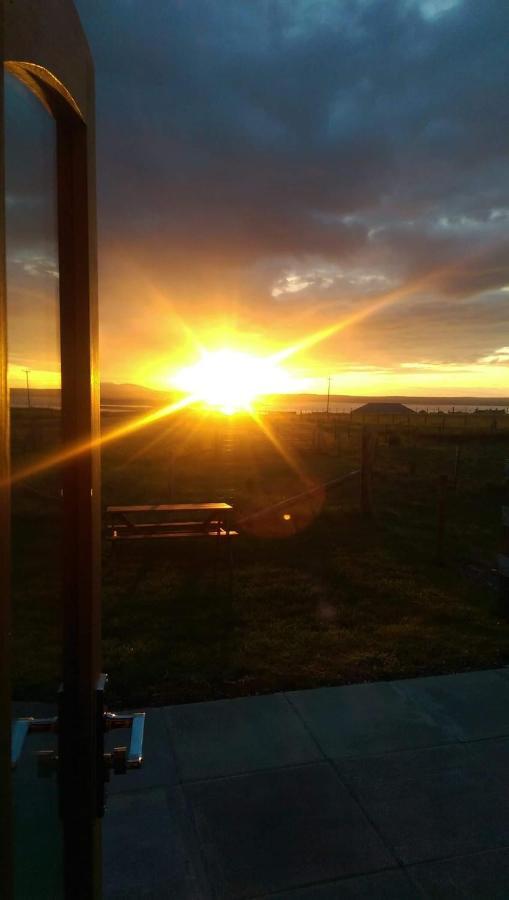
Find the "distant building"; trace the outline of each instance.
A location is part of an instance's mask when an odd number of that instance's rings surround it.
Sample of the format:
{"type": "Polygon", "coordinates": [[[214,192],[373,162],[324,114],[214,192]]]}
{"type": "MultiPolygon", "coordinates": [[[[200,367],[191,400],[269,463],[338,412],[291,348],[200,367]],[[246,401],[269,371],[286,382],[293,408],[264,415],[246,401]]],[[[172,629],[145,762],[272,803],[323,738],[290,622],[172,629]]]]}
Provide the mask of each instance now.
{"type": "Polygon", "coordinates": [[[379,402],[370,402],[352,411],[352,418],[356,418],[365,421],[371,420],[372,421],[378,417],[384,417],[405,418],[416,415],[415,411],[401,403],[379,402]]]}

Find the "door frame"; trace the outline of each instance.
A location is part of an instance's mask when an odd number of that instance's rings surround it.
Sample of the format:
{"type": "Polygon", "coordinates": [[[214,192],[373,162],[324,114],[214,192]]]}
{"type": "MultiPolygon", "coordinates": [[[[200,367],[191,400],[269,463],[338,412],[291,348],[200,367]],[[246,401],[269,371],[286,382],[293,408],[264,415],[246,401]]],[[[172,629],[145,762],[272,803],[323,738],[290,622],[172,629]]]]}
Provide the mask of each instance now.
{"type": "MultiPolygon", "coordinates": [[[[58,772],[63,839],[64,896],[76,898],[100,897],[101,883],[100,822],[97,803],[103,764],[99,752],[97,689],[100,670],[100,545],[99,400],[95,180],[95,99],[93,63],[79,17],[71,0],[0,0],[0,33],[4,66],[35,94],[55,119],[57,147],[57,188],[63,448],[67,455],[62,465],[63,502],[62,689],[59,719],[59,753],[58,772]]],[[[0,175],[3,187],[0,214],[0,660],[0,733],[8,739],[0,741],[0,787],[4,835],[0,852],[0,871],[8,874],[1,887],[7,887],[6,897],[12,892],[12,804],[10,798],[10,740],[11,698],[9,678],[10,609],[9,590],[9,401],[7,381],[4,172],[3,70],[0,85],[0,175]]]]}

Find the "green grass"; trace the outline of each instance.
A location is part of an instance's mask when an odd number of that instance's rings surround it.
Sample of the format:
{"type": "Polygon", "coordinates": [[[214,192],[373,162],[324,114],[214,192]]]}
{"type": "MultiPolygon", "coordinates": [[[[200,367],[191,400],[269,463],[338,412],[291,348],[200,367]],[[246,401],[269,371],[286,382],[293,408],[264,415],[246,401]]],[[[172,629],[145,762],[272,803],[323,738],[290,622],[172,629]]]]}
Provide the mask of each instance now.
{"type": "MultiPolygon", "coordinates": [[[[448,492],[444,564],[436,564],[437,475],[454,473],[455,444],[449,437],[401,435],[389,442],[379,438],[374,475],[375,518],[368,523],[360,516],[357,478],[329,495],[319,513],[310,507],[307,526],[297,534],[279,520],[284,537],[270,538],[272,526],[236,540],[233,595],[229,596],[227,566],[215,557],[215,547],[202,545],[142,547],[122,553],[115,563],[104,540],[103,591],[103,666],[110,675],[110,701],[126,705],[157,704],[496,666],[509,661],[509,620],[499,606],[492,573],[500,538],[500,507],[503,501],[503,459],[509,455],[508,436],[464,438],[457,492],[448,492]]],[[[226,489],[233,488],[235,507],[241,512],[258,508],[302,490],[301,479],[249,423],[223,424],[234,449],[232,462],[214,418],[198,427],[196,419],[184,416],[168,425],[153,427],[105,449],[103,503],[166,502],[170,486],[174,501],[224,499],[226,489]],[[178,450],[171,477],[168,455],[178,450]]],[[[15,684],[18,697],[52,697],[58,678],[58,593],[57,512],[46,528],[40,529],[43,508],[36,494],[15,491],[14,524],[15,684]]],[[[275,429],[306,476],[322,482],[359,466],[359,432],[339,426],[339,452],[332,425],[321,434],[322,452],[316,452],[316,427],[310,418],[290,417],[275,429]]],[[[48,494],[57,488],[48,475],[30,486],[48,494]]]]}

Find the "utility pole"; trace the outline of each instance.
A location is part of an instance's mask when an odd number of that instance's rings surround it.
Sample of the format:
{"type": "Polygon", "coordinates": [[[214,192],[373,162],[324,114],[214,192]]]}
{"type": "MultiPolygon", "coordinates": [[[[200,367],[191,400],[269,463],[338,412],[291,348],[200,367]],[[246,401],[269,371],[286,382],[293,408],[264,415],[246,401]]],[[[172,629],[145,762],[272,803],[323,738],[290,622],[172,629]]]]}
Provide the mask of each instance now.
{"type": "Polygon", "coordinates": [[[30,387],[29,380],[29,375],[30,371],[27,367],[25,370],[26,380],[27,401],[27,405],[30,410],[31,407],[30,387]]]}
{"type": "Polygon", "coordinates": [[[326,412],[327,416],[329,414],[330,396],[331,381],[331,377],[329,374],[328,379],[328,384],[327,399],[326,412]]]}

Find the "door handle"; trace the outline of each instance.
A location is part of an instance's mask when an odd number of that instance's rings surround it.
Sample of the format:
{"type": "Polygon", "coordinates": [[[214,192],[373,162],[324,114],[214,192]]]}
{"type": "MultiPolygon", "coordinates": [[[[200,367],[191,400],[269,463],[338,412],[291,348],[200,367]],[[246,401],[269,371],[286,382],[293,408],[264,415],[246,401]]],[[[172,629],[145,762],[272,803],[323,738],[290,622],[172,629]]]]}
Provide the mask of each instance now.
{"type": "MultiPolygon", "coordinates": [[[[141,768],[143,761],[143,743],[145,716],[144,712],[123,715],[107,712],[103,714],[104,732],[116,729],[130,728],[129,748],[122,746],[114,748],[112,752],[104,754],[105,770],[112,770],[117,774],[125,774],[127,770],[141,768]]],[[[11,741],[11,768],[15,768],[20,759],[27,736],[31,733],[56,733],[58,729],[58,716],[45,718],[25,717],[17,719],[13,723],[11,741]]],[[[46,776],[54,772],[59,758],[53,750],[37,752],[39,775],[46,776]]]]}
{"type": "MultiPolygon", "coordinates": [[[[139,712],[122,715],[104,710],[104,691],[108,677],[103,674],[98,680],[96,691],[97,704],[96,715],[97,754],[96,761],[98,776],[96,780],[96,814],[100,817],[104,814],[105,802],[105,782],[110,781],[110,773],[125,774],[128,770],[139,769],[143,762],[143,745],[145,718],[145,712],[139,712]],[[106,732],[126,728],[130,729],[129,746],[117,746],[110,752],[104,752],[104,736],[106,732]]],[[[29,717],[18,718],[13,722],[11,741],[11,767],[15,768],[20,759],[27,736],[31,733],[40,732],[59,733],[59,716],[44,718],[29,717]]],[[[39,777],[48,777],[59,771],[59,752],[55,750],[41,750],[36,753],[39,777]]],[[[59,696],[60,715],[62,710],[62,692],[59,696]]]]}
{"type": "Polygon", "coordinates": [[[143,761],[143,743],[145,716],[144,712],[120,715],[106,711],[103,715],[103,725],[105,733],[115,729],[130,728],[130,735],[129,748],[123,746],[114,748],[112,752],[104,754],[105,770],[112,770],[117,774],[125,774],[127,770],[141,768],[143,761]]]}
{"type": "Polygon", "coordinates": [[[108,678],[107,674],[103,673],[99,676],[96,688],[96,705],[97,725],[96,729],[97,743],[97,767],[98,777],[96,783],[96,808],[98,817],[103,817],[105,810],[105,783],[109,782],[111,773],[124,774],[129,770],[141,768],[143,761],[143,742],[145,718],[145,712],[140,712],[125,714],[118,714],[107,711],[104,696],[108,678]],[[104,738],[106,733],[123,728],[130,729],[129,747],[123,746],[116,747],[110,752],[104,752],[104,738]]]}

